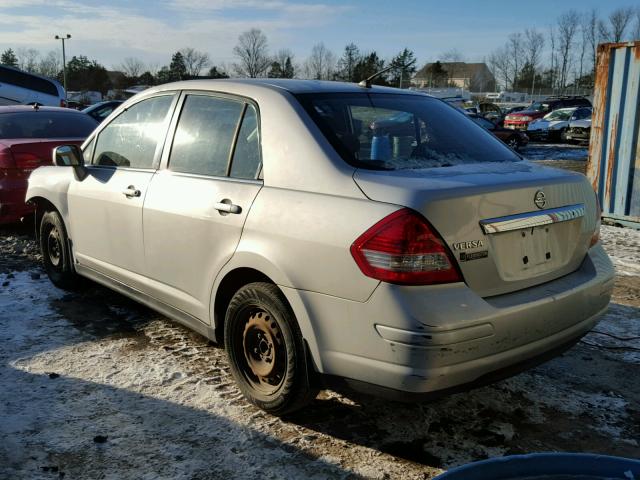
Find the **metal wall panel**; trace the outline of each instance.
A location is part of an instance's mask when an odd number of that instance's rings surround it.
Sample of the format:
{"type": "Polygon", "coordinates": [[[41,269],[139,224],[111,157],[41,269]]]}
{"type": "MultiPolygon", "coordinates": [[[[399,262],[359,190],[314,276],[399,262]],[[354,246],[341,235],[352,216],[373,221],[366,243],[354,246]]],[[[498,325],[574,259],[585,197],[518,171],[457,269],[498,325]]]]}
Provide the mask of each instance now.
{"type": "Polygon", "coordinates": [[[640,152],[639,148],[640,116],[640,41],[634,42],[601,44],[598,48],[592,123],[587,174],[599,196],[604,217],[609,217],[640,226],[640,152]]]}

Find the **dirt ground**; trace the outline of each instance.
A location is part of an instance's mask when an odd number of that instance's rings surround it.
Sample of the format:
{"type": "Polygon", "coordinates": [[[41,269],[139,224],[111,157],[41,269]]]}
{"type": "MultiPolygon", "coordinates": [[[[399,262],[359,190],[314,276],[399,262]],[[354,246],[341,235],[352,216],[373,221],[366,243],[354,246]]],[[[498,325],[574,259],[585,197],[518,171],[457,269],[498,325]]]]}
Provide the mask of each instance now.
{"type": "Polygon", "coordinates": [[[497,384],[425,404],[403,404],[325,390],[307,409],[283,419],[269,416],[245,402],[232,381],[223,350],[156,313],[93,283],[77,293],[66,293],[53,287],[41,270],[37,249],[26,227],[0,227],[0,479],[108,479],[319,478],[428,479],[453,466],[499,455],[547,451],[591,452],[640,458],[640,299],[640,231],[603,226],[602,240],[619,270],[611,308],[596,329],[564,355],[537,368],[497,384]]]}

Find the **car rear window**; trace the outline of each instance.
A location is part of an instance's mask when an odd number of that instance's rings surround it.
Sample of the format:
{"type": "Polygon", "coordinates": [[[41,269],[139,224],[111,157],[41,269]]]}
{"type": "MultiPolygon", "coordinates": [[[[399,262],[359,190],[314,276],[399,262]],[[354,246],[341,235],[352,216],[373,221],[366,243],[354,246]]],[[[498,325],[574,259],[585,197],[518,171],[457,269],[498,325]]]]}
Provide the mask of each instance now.
{"type": "Polygon", "coordinates": [[[87,115],[76,113],[37,111],[30,112],[8,113],[0,115],[0,139],[19,139],[42,138],[50,139],[57,138],[85,138],[96,128],[97,122],[87,115]]]}
{"type": "Polygon", "coordinates": [[[518,156],[495,137],[469,119],[466,114],[440,100],[422,95],[368,93],[354,94],[301,94],[297,96],[303,106],[335,149],[347,163],[360,168],[390,170],[431,168],[482,162],[511,162],[521,160],[518,156]]]}

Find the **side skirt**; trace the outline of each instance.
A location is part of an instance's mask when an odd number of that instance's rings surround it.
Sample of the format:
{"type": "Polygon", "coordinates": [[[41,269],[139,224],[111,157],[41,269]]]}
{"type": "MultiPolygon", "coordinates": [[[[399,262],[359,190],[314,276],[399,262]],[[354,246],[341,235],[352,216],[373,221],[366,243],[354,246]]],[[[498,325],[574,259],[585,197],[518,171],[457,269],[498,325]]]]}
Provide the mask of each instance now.
{"type": "Polygon", "coordinates": [[[99,272],[89,267],[75,263],[75,270],[79,274],[128,297],[160,313],[217,343],[215,330],[189,314],[173,307],[121,282],[99,272]]]}

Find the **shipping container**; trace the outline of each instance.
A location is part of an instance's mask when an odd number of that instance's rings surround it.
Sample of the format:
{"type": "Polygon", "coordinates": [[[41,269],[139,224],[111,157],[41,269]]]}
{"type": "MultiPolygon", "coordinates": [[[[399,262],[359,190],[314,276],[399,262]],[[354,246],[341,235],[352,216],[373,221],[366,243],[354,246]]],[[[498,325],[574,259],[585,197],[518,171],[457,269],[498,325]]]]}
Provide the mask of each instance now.
{"type": "Polygon", "coordinates": [[[593,101],[593,112],[587,174],[599,196],[604,218],[610,218],[617,223],[640,228],[640,152],[638,148],[640,124],[640,41],[602,44],[598,46],[595,85],[593,101]]]}

